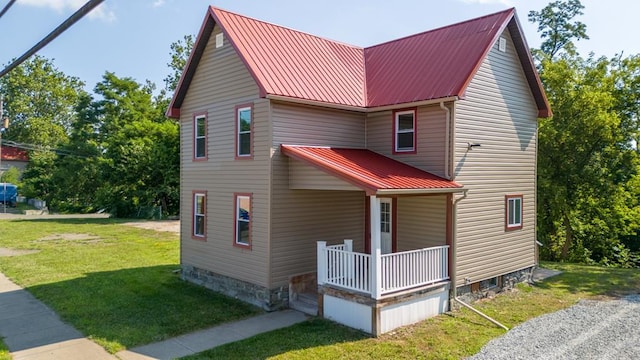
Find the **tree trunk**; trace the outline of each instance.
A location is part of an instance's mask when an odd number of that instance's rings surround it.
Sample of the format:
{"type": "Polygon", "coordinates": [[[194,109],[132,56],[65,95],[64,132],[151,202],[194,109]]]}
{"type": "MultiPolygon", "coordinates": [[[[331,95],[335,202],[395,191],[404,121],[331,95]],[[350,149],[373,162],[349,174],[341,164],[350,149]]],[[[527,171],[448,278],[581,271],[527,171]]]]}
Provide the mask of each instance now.
{"type": "Polygon", "coordinates": [[[570,223],[569,218],[567,214],[564,214],[564,219],[563,219],[565,230],[565,241],[563,245],[561,255],[561,259],[562,261],[566,261],[568,257],[568,253],[572,245],[573,239],[573,232],[570,223]]]}

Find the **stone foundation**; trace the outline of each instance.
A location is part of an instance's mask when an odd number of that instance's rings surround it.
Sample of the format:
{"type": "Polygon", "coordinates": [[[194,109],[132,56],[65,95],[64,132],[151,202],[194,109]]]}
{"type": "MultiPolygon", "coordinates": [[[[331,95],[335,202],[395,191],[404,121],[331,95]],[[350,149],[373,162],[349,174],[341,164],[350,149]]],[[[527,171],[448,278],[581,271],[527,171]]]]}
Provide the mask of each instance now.
{"type": "MultiPolygon", "coordinates": [[[[458,298],[467,303],[473,302],[483,298],[489,298],[495,296],[497,293],[510,290],[514,288],[517,283],[530,282],[533,271],[535,267],[531,267],[493,278],[461,286],[457,288],[457,294],[458,298]]],[[[457,308],[458,306],[452,302],[452,308],[457,308]]]]}
{"type": "Polygon", "coordinates": [[[289,293],[288,286],[284,286],[272,289],[268,289],[264,287],[202,269],[186,265],[182,265],[181,279],[208,288],[212,290],[257,306],[267,311],[273,311],[288,307],[289,293]]]}

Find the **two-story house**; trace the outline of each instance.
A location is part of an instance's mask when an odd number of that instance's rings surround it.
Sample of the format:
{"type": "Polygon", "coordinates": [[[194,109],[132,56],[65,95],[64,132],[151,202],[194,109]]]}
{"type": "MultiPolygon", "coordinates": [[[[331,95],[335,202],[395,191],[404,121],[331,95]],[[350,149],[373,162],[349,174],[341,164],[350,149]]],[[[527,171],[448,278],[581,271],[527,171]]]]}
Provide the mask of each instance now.
{"type": "Polygon", "coordinates": [[[526,277],[536,264],[535,222],[537,118],[552,115],[514,9],[508,10],[366,48],[353,46],[210,7],[167,113],[179,121],[181,138],[181,261],[183,278],[271,310],[294,304],[311,295],[318,303],[318,314],[377,335],[447,310],[452,297],[490,287],[500,288],[526,277]]]}

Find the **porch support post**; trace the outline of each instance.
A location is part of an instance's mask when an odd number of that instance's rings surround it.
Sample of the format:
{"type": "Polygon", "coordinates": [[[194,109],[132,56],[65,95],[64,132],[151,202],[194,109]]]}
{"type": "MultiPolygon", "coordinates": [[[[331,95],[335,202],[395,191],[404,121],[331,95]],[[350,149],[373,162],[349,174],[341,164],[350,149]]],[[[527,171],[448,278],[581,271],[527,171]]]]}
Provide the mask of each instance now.
{"type": "Polygon", "coordinates": [[[351,239],[344,239],[344,243],[345,249],[346,251],[351,252],[353,251],[353,240],[351,239]]]}
{"type": "Polygon", "coordinates": [[[371,297],[378,300],[381,296],[381,282],[382,278],[381,257],[381,243],[380,214],[380,199],[375,196],[370,196],[370,222],[371,244],[371,297]]]}
{"type": "Polygon", "coordinates": [[[325,275],[326,277],[327,260],[326,251],[325,253],[326,245],[326,241],[317,241],[317,281],[318,285],[322,285],[326,282],[325,275]]]}

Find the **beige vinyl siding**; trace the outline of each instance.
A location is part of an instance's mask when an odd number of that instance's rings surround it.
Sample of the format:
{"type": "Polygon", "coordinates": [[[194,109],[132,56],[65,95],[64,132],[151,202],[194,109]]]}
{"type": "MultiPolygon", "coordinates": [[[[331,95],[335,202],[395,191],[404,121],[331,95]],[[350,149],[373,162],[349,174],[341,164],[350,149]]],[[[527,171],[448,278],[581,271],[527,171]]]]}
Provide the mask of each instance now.
{"type": "Polygon", "coordinates": [[[446,195],[439,195],[437,196],[411,197],[402,197],[398,198],[397,211],[397,251],[406,251],[436,246],[446,245],[446,195]]]}
{"type": "Polygon", "coordinates": [[[258,87],[231,45],[227,41],[222,48],[215,49],[215,35],[221,32],[217,25],[210,38],[181,108],[180,128],[181,144],[181,263],[190,265],[263,286],[268,286],[268,238],[269,207],[268,184],[270,145],[269,120],[269,101],[259,97],[258,87]],[[253,160],[235,160],[235,105],[253,102],[253,160]],[[252,249],[248,250],[233,246],[235,229],[234,193],[252,193],[251,231],[252,249]],[[207,205],[206,242],[191,239],[192,215],[192,190],[207,190],[207,205]],[[192,161],[193,123],[193,113],[207,112],[207,161],[192,161]]]}
{"type": "Polygon", "coordinates": [[[465,99],[456,103],[455,114],[455,151],[454,168],[455,180],[468,188],[468,196],[457,204],[457,286],[462,285],[465,278],[472,283],[535,265],[535,198],[537,110],[507,30],[504,36],[507,40],[507,52],[500,52],[496,43],[468,87],[465,99]],[[523,230],[505,231],[505,198],[507,194],[523,194],[523,230]],[[478,143],[482,146],[468,151],[467,143],[478,143]]]}
{"type": "Polygon", "coordinates": [[[393,111],[385,111],[367,114],[367,148],[381,154],[440,176],[445,176],[445,166],[447,162],[445,158],[446,138],[446,113],[437,105],[417,107],[417,138],[416,142],[417,148],[416,154],[393,154],[393,148],[394,124],[393,111]]]}
{"type": "MultiPolygon", "coordinates": [[[[272,154],[271,258],[271,287],[287,285],[290,275],[316,271],[316,241],[326,241],[331,244],[339,243],[346,239],[353,239],[355,250],[363,251],[364,223],[364,191],[292,190],[289,183],[290,159],[280,153],[279,144],[288,144],[343,147],[364,147],[364,115],[359,113],[272,102],[273,144],[272,154]]],[[[312,173],[316,169],[301,163],[312,173]]],[[[335,180],[324,177],[328,182],[335,180]]]]}

